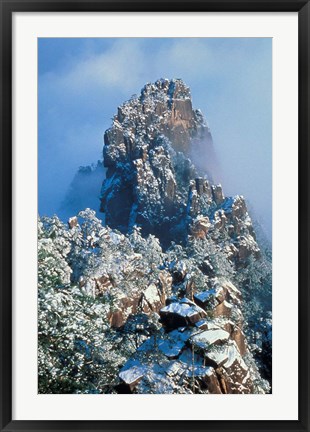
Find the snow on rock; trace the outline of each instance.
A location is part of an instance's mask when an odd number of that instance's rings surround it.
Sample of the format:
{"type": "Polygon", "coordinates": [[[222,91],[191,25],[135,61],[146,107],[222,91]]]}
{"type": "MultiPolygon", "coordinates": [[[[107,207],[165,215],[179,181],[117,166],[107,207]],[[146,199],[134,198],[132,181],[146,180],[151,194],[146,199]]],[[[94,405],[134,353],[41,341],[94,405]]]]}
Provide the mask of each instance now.
{"type": "Polygon", "coordinates": [[[235,287],[230,281],[225,280],[222,285],[224,289],[228,290],[227,291],[227,294],[228,300],[234,304],[239,306],[241,303],[242,296],[240,290],[235,287]]]}
{"type": "Polygon", "coordinates": [[[216,292],[214,288],[210,290],[197,293],[194,294],[194,299],[197,304],[198,305],[203,308],[206,308],[210,303],[210,302],[213,298],[216,292]]]}
{"type": "Polygon", "coordinates": [[[253,235],[242,236],[244,235],[237,237],[235,244],[238,250],[238,258],[241,262],[243,261],[251,255],[258,257],[260,253],[260,250],[256,242],[252,236],[253,235]]]}
{"type": "Polygon", "coordinates": [[[160,340],[158,343],[158,349],[169,359],[174,359],[178,357],[182,351],[184,347],[184,343],[180,340],[176,341],[167,339],[168,340],[160,340]]]}
{"type": "Polygon", "coordinates": [[[182,374],[184,371],[184,369],[181,363],[177,361],[176,361],[168,363],[165,369],[165,373],[170,377],[174,377],[174,376],[182,374]]]}
{"type": "Polygon", "coordinates": [[[208,321],[204,319],[202,320],[201,320],[196,323],[195,322],[195,327],[199,329],[199,330],[203,330],[208,329],[208,321]]]}
{"type": "Polygon", "coordinates": [[[213,329],[211,330],[206,330],[201,333],[198,334],[193,336],[190,340],[190,341],[194,346],[199,348],[206,349],[211,345],[215,344],[219,344],[224,342],[228,340],[230,336],[228,332],[224,330],[220,329],[213,329]]]}
{"type": "Polygon", "coordinates": [[[230,303],[225,300],[224,301],[216,306],[214,310],[214,315],[215,317],[220,316],[224,316],[229,318],[231,315],[231,314],[233,307],[230,303]]]}
{"type": "Polygon", "coordinates": [[[206,314],[204,310],[199,307],[194,303],[187,299],[184,299],[183,302],[173,302],[159,311],[162,323],[168,327],[179,327],[189,325],[193,325],[197,322],[204,318],[206,314]]]}
{"type": "Polygon", "coordinates": [[[146,301],[151,310],[155,311],[159,310],[158,309],[162,304],[161,298],[160,295],[158,288],[155,284],[150,284],[147,288],[143,293],[144,298],[146,301]]]}
{"type": "Polygon", "coordinates": [[[228,381],[231,394],[232,393],[251,393],[253,390],[253,382],[251,378],[249,372],[248,374],[249,369],[242,358],[237,346],[235,342],[231,342],[233,343],[229,344],[226,351],[228,356],[228,360],[223,364],[225,370],[229,377],[228,381]]]}
{"type": "Polygon", "coordinates": [[[206,351],[204,355],[207,360],[211,360],[212,364],[215,363],[217,367],[223,366],[224,363],[228,361],[229,355],[228,355],[226,347],[220,346],[215,346],[217,347],[213,347],[213,349],[206,351]]]}
{"type": "Polygon", "coordinates": [[[190,232],[193,237],[195,238],[199,238],[204,239],[206,236],[208,231],[211,226],[210,220],[209,220],[208,216],[204,216],[200,215],[194,219],[190,228],[190,232]]]}
{"type": "Polygon", "coordinates": [[[245,371],[248,369],[241,356],[237,346],[235,342],[232,342],[227,346],[226,351],[228,355],[228,359],[225,365],[226,368],[230,368],[235,362],[238,362],[241,368],[245,370],[245,371]]]}
{"type": "Polygon", "coordinates": [[[146,372],[146,367],[136,360],[129,360],[122,369],[119,374],[119,378],[120,378],[122,384],[128,386],[128,389],[131,391],[135,388],[146,372]]]}
{"type": "MultiPolygon", "coordinates": [[[[181,79],[165,80],[159,80],[152,84],[148,84],[141,90],[141,94],[131,99],[120,106],[111,126],[105,133],[103,154],[104,158],[104,165],[108,168],[107,177],[103,184],[101,198],[101,209],[105,212],[107,225],[125,232],[135,223],[141,224],[145,233],[152,233],[163,239],[171,237],[176,224],[170,219],[179,218],[179,206],[180,198],[186,199],[190,178],[196,178],[195,168],[188,159],[194,148],[208,155],[210,162],[214,155],[212,138],[204,118],[199,111],[193,110],[190,91],[181,79]],[[165,227],[160,223],[166,216],[168,218],[165,227]]],[[[197,164],[206,164],[198,159],[197,164]]],[[[198,184],[200,189],[205,186],[198,184]]]]}
{"type": "Polygon", "coordinates": [[[142,378],[145,372],[145,369],[141,367],[137,367],[135,366],[125,371],[119,373],[119,376],[122,381],[129,386],[130,390],[133,390],[138,383],[142,378]]]}

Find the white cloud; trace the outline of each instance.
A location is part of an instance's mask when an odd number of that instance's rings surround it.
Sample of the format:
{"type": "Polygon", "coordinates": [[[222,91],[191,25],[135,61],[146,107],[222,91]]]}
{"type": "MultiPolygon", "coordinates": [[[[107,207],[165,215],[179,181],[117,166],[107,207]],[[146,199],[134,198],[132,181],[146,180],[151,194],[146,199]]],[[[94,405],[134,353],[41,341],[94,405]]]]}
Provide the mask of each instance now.
{"type": "Polygon", "coordinates": [[[159,70],[163,69],[172,77],[176,77],[193,80],[202,75],[206,75],[214,70],[214,56],[212,51],[206,44],[204,39],[191,38],[185,39],[172,39],[170,43],[161,49],[153,58],[154,63],[156,64],[159,70]]]}
{"type": "Polygon", "coordinates": [[[72,68],[62,73],[50,73],[46,74],[42,77],[41,86],[49,88],[53,86],[56,91],[64,91],[77,94],[82,94],[88,91],[98,90],[113,87],[124,92],[137,84],[144,68],[144,60],[142,51],[138,41],[132,41],[125,39],[120,39],[115,41],[111,48],[101,54],[82,57],[77,58],[72,68]]]}

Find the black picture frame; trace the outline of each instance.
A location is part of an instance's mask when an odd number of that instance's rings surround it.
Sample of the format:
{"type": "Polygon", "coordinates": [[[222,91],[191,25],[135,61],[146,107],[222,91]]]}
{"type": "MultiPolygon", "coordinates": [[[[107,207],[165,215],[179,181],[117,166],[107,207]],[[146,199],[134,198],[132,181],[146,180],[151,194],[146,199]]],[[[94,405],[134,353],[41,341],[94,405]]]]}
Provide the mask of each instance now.
{"type": "Polygon", "coordinates": [[[139,0],[132,1],[78,0],[71,1],[25,0],[0,0],[1,26],[1,126],[0,159],[1,163],[0,236],[1,243],[0,270],[1,281],[0,298],[1,315],[0,350],[1,371],[0,375],[1,431],[65,431],[74,430],[97,431],[169,431],[173,430],[184,431],[230,431],[234,430],[263,431],[310,431],[309,414],[309,287],[309,226],[308,217],[309,195],[309,154],[308,150],[309,140],[309,75],[310,71],[309,38],[310,7],[309,1],[299,0],[226,0],[177,1],[173,0],[156,2],[139,0]],[[299,238],[299,296],[298,300],[299,310],[298,318],[299,332],[298,336],[299,348],[298,359],[299,375],[299,420],[293,421],[132,421],[12,421],[12,251],[12,94],[12,16],[14,12],[42,12],[90,12],[102,11],[125,12],[135,11],[148,12],[167,12],[171,11],[188,12],[210,11],[223,12],[282,12],[293,11],[298,12],[299,38],[298,42],[299,70],[299,119],[298,172],[299,188],[298,192],[299,204],[298,210],[299,238]]]}

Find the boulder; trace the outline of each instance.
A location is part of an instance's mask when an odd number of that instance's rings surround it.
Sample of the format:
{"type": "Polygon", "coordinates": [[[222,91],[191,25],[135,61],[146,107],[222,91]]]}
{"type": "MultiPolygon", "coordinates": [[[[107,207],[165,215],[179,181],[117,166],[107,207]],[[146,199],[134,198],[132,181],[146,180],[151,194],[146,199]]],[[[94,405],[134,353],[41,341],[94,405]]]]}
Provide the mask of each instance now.
{"type": "Polygon", "coordinates": [[[127,386],[130,391],[133,391],[143,377],[145,373],[145,368],[141,366],[132,366],[131,368],[124,370],[123,370],[119,373],[119,377],[122,383],[127,386]]]}
{"type": "Polygon", "coordinates": [[[195,287],[195,283],[191,275],[187,274],[184,280],[185,292],[185,297],[192,301],[194,300],[193,296],[194,296],[196,285],[195,287]]]}
{"type": "Polygon", "coordinates": [[[209,289],[211,290],[201,292],[194,294],[194,300],[197,305],[201,307],[205,310],[212,305],[214,299],[215,293],[215,289],[209,289]]]}
{"type": "Polygon", "coordinates": [[[173,280],[171,274],[167,271],[165,270],[161,270],[158,275],[159,284],[160,290],[163,296],[162,299],[162,303],[165,304],[166,298],[169,297],[171,293],[172,281],[173,280]]]}
{"type": "Polygon", "coordinates": [[[211,364],[215,367],[218,368],[224,365],[228,360],[229,356],[227,352],[226,346],[217,347],[214,348],[216,349],[210,349],[205,351],[204,353],[204,357],[207,364],[211,364]]]}
{"type": "Polygon", "coordinates": [[[217,284],[215,290],[214,288],[215,293],[215,297],[218,303],[222,303],[227,297],[228,293],[227,288],[221,284],[217,284]]]}
{"type": "Polygon", "coordinates": [[[108,314],[108,319],[110,323],[111,327],[117,328],[122,327],[125,323],[129,315],[138,313],[143,307],[142,301],[143,297],[141,292],[137,290],[138,291],[132,291],[129,295],[121,294],[116,298],[112,308],[108,314]]]}
{"type": "Polygon", "coordinates": [[[222,280],[220,281],[216,281],[214,290],[215,292],[215,297],[218,302],[218,303],[222,303],[225,299],[226,300],[231,304],[240,305],[241,297],[241,292],[228,280],[222,280]]]}
{"type": "Polygon", "coordinates": [[[143,293],[143,298],[146,302],[146,306],[147,307],[143,308],[144,312],[150,312],[148,311],[158,312],[163,305],[164,303],[162,300],[161,293],[158,288],[154,283],[149,285],[143,293]]]}
{"type": "Polygon", "coordinates": [[[163,339],[158,342],[158,348],[167,358],[171,360],[173,359],[177,359],[181,353],[184,348],[185,344],[182,340],[167,339],[163,339]]]}
{"type": "Polygon", "coordinates": [[[204,330],[208,329],[208,321],[207,321],[204,319],[201,320],[195,323],[195,327],[200,330],[204,330]]]}
{"type": "Polygon", "coordinates": [[[191,344],[198,350],[205,351],[209,349],[211,345],[220,345],[226,342],[230,337],[229,333],[224,330],[219,328],[219,329],[204,330],[204,331],[193,336],[189,340],[189,344],[191,344]]]}
{"type": "Polygon", "coordinates": [[[160,315],[162,323],[169,328],[175,328],[189,325],[193,325],[199,321],[206,316],[206,312],[191,301],[187,299],[183,299],[183,301],[177,302],[173,302],[168,305],[160,310],[160,315]]]}
{"type": "Polygon", "coordinates": [[[241,292],[236,286],[231,283],[232,282],[227,280],[222,283],[223,288],[227,290],[227,292],[228,298],[230,302],[239,305],[242,298],[242,296],[241,292]]]}
{"type": "Polygon", "coordinates": [[[239,351],[242,356],[247,352],[247,348],[244,334],[240,327],[237,325],[232,321],[226,321],[224,325],[223,326],[224,329],[230,333],[230,336],[233,341],[235,341],[239,351]]]}

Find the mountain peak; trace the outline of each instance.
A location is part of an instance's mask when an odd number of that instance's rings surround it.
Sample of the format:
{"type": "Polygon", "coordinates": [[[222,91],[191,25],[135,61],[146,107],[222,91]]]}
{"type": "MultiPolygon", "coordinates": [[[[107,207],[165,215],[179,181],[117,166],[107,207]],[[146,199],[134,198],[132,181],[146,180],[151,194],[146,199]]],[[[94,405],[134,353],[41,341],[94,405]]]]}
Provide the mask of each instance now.
{"type": "Polygon", "coordinates": [[[174,99],[191,99],[191,95],[189,87],[185,84],[183,80],[179,78],[175,79],[160,78],[154,83],[149,83],[145,84],[145,85],[141,91],[141,96],[142,98],[148,95],[152,95],[153,96],[166,94],[171,101],[174,99]]]}
{"type": "Polygon", "coordinates": [[[144,144],[152,145],[152,141],[162,134],[171,142],[172,147],[188,156],[192,153],[192,147],[204,147],[205,151],[213,156],[212,138],[206,122],[200,110],[193,110],[190,89],[181,79],[160,79],[153,83],[148,83],[143,87],[139,96],[135,95],[130,99],[119,106],[111,127],[105,133],[104,162],[106,167],[113,166],[118,162],[140,158],[143,151],[144,144]]]}
{"type": "MultiPolygon", "coordinates": [[[[206,236],[195,224],[196,216],[202,216],[211,220],[212,229],[225,229],[226,222],[234,227],[230,229],[232,237],[240,236],[240,245],[242,232],[252,235],[251,222],[246,225],[243,221],[236,232],[237,222],[234,213],[234,206],[240,208],[240,217],[246,220],[248,216],[244,201],[239,205],[239,200],[225,198],[221,186],[213,184],[208,168],[213,162],[213,148],[211,135],[201,111],[193,109],[189,87],[180,79],[161,79],[153,83],[146,84],[141,91],[140,96],[135,96],[119,107],[111,127],[105,132],[104,163],[107,168],[106,178],[103,183],[101,197],[101,209],[105,214],[107,225],[124,233],[131,231],[135,225],[141,226],[143,235],[152,234],[157,236],[164,247],[169,246],[170,242],[186,242],[188,235],[195,235],[198,229],[200,235],[206,236]]],[[[256,243],[246,248],[252,253],[257,253],[256,243]]]]}

